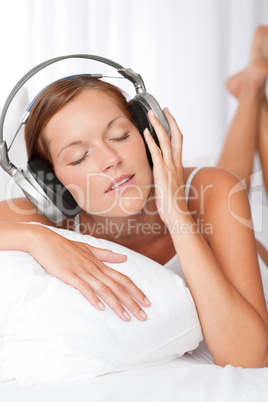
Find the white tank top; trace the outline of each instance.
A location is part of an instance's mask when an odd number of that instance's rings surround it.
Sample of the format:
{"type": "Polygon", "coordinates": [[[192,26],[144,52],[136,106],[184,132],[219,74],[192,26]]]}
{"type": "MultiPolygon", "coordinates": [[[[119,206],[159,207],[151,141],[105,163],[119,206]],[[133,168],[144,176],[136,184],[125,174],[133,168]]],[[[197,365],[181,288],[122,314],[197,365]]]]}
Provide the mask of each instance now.
{"type": "MultiPolygon", "coordinates": [[[[185,282],[185,280],[179,261],[177,255],[174,255],[165,265],[164,263],[164,267],[169,269],[180,276],[185,282]]],[[[189,176],[185,185],[185,198],[188,203],[188,199],[192,181],[197,172],[201,169],[202,169],[202,167],[198,167],[193,170],[189,176]]],[[[75,231],[79,232],[80,222],[80,218],[79,214],[75,216],[75,231]]]]}

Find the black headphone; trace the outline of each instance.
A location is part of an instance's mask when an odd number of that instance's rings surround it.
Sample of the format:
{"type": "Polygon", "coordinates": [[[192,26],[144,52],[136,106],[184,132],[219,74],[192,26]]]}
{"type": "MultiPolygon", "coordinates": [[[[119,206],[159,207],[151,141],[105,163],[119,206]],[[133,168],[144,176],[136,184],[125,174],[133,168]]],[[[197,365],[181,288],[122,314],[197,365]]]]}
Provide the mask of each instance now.
{"type": "MultiPolygon", "coordinates": [[[[148,127],[157,144],[158,142],[157,137],[152,127],[147,115],[148,111],[152,109],[166,131],[169,135],[169,126],[166,118],[160,106],[154,97],[147,92],[142,77],[129,68],[125,68],[118,64],[108,59],[97,56],[85,54],[74,54],[50,59],[38,65],[25,74],[15,86],[9,95],[5,103],[1,114],[0,123],[0,165],[13,179],[22,190],[26,196],[40,212],[50,220],[56,223],[63,221],[64,219],[74,217],[81,209],[69,191],[62,184],[57,178],[53,171],[38,158],[29,161],[25,170],[16,167],[9,159],[7,145],[3,138],[3,132],[5,117],[8,109],[14,97],[24,84],[39,71],[48,66],[59,61],[71,58],[78,58],[94,60],[107,65],[111,66],[116,69],[119,74],[133,83],[136,91],[136,95],[129,103],[130,109],[142,137],[144,129],[148,127]]],[[[35,97],[28,107],[22,118],[18,128],[15,133],[14,139],[26,122],[37,97],[35,97]]],[[[152,165],[150,153],[146,145],[148,159],[152,167],[152,165]]],[[[103,74],[92,74],[91,76],[97,78],[103,78],[103,74]]]]}

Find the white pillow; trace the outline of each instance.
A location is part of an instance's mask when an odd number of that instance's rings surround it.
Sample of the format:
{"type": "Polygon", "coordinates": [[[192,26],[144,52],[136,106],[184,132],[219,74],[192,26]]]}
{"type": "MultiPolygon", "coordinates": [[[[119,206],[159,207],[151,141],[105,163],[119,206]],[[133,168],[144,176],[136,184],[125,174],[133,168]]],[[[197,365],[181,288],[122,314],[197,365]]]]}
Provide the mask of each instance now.
{"type": "Polygon", "coordinates": [[[145,310],[149,316],[143,323],[134,317],[128,322],[124,322],[107,306],[104,311],[98,311],[74,288],[51,276],[27,253],[6,251],[0,252],[0,350],[2,361],[2,376],[7,379],[14,378],[24,385],[58,381],[84,379],[112,372],[127,370],[143,366],[167,362],[196,348],[203,338],[200,325],[194,303],[189,291],[180,277],[157,263],[117,244],[72,232],[49,228],[70,239],[86,242],[94,246],[111,249],[116,252],[127,254],[128,258],[126,262],[118,264],[106,264],[129,276],[145,293],[151,301],[151,306],[145,310]]]}

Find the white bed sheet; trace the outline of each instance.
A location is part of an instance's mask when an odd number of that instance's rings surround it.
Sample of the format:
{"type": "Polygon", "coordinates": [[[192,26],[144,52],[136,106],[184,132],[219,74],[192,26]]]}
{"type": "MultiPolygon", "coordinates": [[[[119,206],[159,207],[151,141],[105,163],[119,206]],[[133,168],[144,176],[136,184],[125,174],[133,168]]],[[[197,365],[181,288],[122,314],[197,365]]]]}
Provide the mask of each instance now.
{"type": "Polygon", "coordinates": [[[181,358],[165,364],[124,372],[110,374],[87,380],[21,387],[14,381],[9,381],[0,385],[0,402],[109,402],[186,402],[190,401],[197,402],[268,402],[268,368],[258,369],[250,369],[236,368],[229,365],[224,368],[214,365],[204,343],[191,355],[188,354],[181,358]]]}

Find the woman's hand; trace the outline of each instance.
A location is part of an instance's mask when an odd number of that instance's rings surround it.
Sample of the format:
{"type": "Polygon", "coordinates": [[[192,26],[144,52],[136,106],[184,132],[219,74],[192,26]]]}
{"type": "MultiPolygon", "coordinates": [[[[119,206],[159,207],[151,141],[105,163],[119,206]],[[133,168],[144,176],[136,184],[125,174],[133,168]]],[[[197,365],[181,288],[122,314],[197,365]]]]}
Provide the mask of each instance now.
{"type": "Polygon", "coordinates": [[[159,140],[160,148],[159,148],[147,128],[144,132],[144,136],[152,157],[156,202],[159,214],[165,224],[171,223],[182,214],[190,215],[185,198],[182,158],[182,134],[175,120],[166,107],[164,112],[169,124],[171,133],[171,139],[168,135],[157,118],[152,110],[147,114],[159,140]]]}
{"type": "Polygon", "coordinates": [[[122,320],[127,321],[131,318],[130,314],[126,311],[123,305],[139,320],[145,320],[147,316],[138,303],[147,308],[151,304],[144,294],[128,277],[113,269],[105,265],[102,261],[111,262],[125,262],[126,256],[114,253],[112,251],[93,247],[84,243],[69,240],[41,225],[30,225],[32,234],[28,251],[43,268],[51,275],[74,287],[84,295],[93,306],[102,311],[105,307],[100,298],[112,308],[112,309],[122,320]]]}

